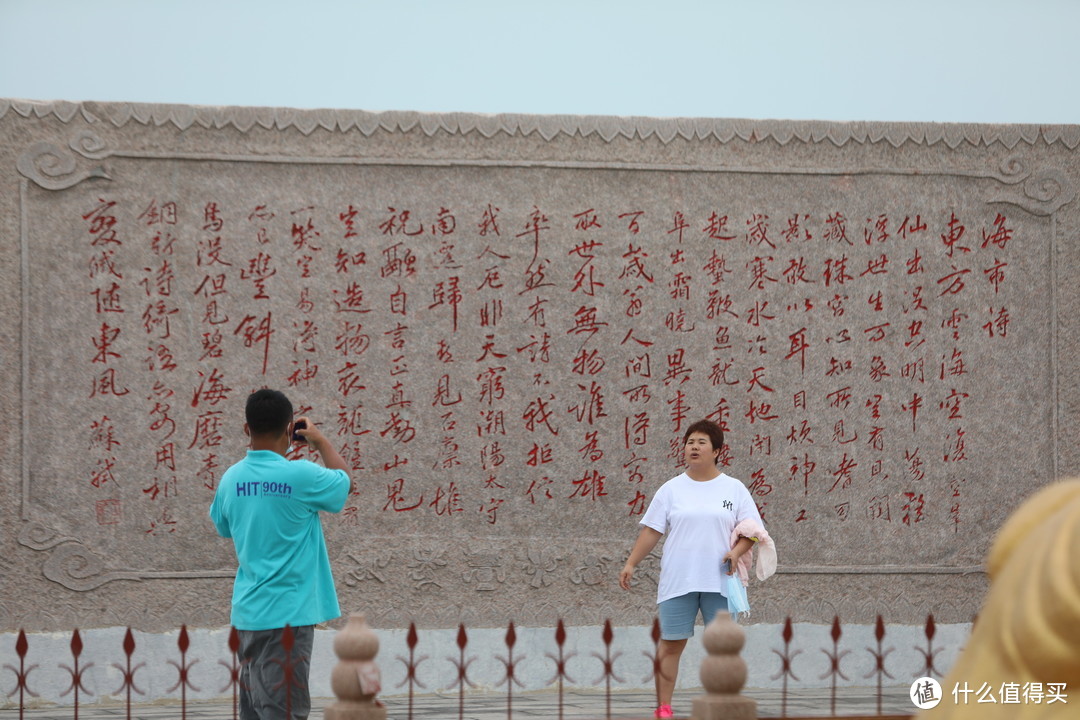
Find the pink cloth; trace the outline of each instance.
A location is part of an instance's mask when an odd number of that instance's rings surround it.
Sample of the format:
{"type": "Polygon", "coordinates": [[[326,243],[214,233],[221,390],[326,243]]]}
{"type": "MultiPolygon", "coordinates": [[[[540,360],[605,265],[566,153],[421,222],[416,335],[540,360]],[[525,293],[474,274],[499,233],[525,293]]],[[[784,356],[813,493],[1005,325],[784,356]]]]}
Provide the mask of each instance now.
{"type": "Polygon", "coordinates": [[[732,533],[730,543],[733,548],[741,536],[757,540],[751,550],[742,555],[737,564],[737,573],[744,586],[748,583],[754,555],[757,557],[756,570],[757,579],[763,581],[772,576],[776,572],[777,559],[775,545],[767,531],[759,524],[752,520],[742,520],[737,524],[732,533]]]}

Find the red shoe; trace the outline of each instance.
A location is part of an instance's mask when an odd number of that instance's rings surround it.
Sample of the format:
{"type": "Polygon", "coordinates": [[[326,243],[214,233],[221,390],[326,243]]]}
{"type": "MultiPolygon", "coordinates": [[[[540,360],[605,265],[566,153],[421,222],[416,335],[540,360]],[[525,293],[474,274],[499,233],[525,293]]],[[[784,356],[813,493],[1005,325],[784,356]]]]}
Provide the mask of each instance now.
{"type": "Polygon", "coordinates": [[[665,719],[674,718],[674,714],[671,705],[665,705],[658,706],[654,713],[654,718],[665,719]]]}

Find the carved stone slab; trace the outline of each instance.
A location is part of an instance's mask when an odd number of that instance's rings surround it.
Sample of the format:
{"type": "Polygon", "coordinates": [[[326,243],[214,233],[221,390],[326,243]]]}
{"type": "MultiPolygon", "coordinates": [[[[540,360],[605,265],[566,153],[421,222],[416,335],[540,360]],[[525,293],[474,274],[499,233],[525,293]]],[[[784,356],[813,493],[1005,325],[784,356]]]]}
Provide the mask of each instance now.
{"type": "Polygon", "coordinates": [[[135,625],[149,630],[226,623],[234,562],[229,544],[215,535],[205,513],[221,473],[244,454],[242,401],[253,388],[278,387],[321,424],[353,466],[359,489],[342,514],[323,518],[343,606],[365,612],[376,627],[536,624],[648,623],[653,615],[658,557],[648,559],[631,594],[615,583],[651,494],[679,469],[681,433],[700,416],[721,421],[729,439],[723,467],[753,492],[779,549],[780,573],[749,591],[757,619],[868,622],[882,612],[893,622],[970,621],[986,588],[980,566],[995,529],[1026,494],[1077,467],[1076,200],[1078,127],[810,123],[687,119],[439,115],[0,100],[0,291],[4,298],[3,456],[0,617],[3,626],[64,630],[76,625],[135,625]]]}

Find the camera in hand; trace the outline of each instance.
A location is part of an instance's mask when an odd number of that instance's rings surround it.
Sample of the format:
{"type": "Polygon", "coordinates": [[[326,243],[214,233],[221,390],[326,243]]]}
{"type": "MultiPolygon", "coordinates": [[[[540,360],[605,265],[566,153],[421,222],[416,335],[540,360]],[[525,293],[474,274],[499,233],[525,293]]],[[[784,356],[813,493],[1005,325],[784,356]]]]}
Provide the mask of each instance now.
{"type": "Polygon", "coordinates": [[[307,422],[304,420],[298,420],[294,423],[292,435],[292,441],[295,443],[306,443],[306,438],[298,433],[298,430],[307,428],[307,422]]]}

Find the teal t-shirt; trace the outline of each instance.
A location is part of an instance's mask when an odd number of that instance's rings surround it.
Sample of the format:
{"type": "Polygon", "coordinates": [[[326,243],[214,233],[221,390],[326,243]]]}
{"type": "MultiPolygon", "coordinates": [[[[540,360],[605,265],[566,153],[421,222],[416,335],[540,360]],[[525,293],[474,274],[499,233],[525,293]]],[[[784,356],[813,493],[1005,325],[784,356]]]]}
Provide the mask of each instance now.
{"type": "Polygon", "coordinates": [[[328,469],[307,460],[291,461],[270,450],[248,450],[246,458],[230,467],[222,476],[210,509],[210,516],[220,535],[232,539],[239,564],[233,590],[231,624],[239,630],[264,630],[318,624],[341,616],[320,519],[319,512],[341,512],[348,497],[350,482],[346,471],[328,469]]]}

